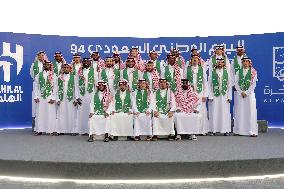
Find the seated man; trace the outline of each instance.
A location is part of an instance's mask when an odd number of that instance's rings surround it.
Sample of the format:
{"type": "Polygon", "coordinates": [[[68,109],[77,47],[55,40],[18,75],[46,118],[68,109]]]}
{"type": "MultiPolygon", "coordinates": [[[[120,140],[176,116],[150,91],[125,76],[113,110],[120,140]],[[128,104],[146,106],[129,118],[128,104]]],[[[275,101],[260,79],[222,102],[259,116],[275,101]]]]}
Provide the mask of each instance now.
{"type": "Polygon", "coordinates": [[[189,84],[189,80],[187,79],[182,79],[182,89],[179,89],[176,95],[177,111],[176,109],[175,119],[175,123],[177,134],[176,140],[181,140],[181,134],[188,134],[190,135],[189,139],[193,140],[197,140],[197,138],[195,134],[199,134],[200,132],[202,121],[202,117],[201,113],[199,113],[200,106],[198,97],[189,84]]]}
{"type": "Polygon", "coordinates": [[[156,141],[158,135],[161,136],[168,136],[168,140],[174,140],[175,131],[174,130],[174,120],[173,116],[176,109],[176,104],[174,95],[172,91],[168,88],[168,84],[166,79],[162,78],[158,81],[160,81],[159,86],[160,88],[154,93],[153,98],[153,110],[154,114],[153,123],[153,136],[152,140],[156,141]]]}
{"type": "Polygon", "coordinates": [[[90,127],[89,133],[89,137],[88,142],[93,142],[95,138],[96,135],[105,135],[105,137],[104,141],[107,142],[109,141],[110,125],[110,118],[109,116],[111,112],[110,105],[112,98],[112,97],[105,81],[100,80],[97,84],[97,90],[95,93],[92,97],[90,105],[89,124],[89,129],[90,127]]]}
{"type": "Polygon", "coordinates": [[[140,136],[147,136],[146,140],[148,141],[151,140],[152,132],[152,114],[151,116],[152,110],[152,94],[150,89],[147,89],[147,83],[145,79],[140,79],[138,85],[138,89],[134,92],[133,97],[133,109],[135,113],[134,126],[134,134],[135,138],[134,139],[135,141],[140,140],[140,136]]]}
{"type": "Polygon", "coordinates": [[[117,91],[113,100],[112,106],[111,127],[111,135],[115,137],[125,136],[130,137],[134,136],[133,135],[133,113],[132,106],[133,108],[132,99],[132,95],[130,91],[129,90],[128,81],[123,79],[119,81],[119,90],[117,91]]]}

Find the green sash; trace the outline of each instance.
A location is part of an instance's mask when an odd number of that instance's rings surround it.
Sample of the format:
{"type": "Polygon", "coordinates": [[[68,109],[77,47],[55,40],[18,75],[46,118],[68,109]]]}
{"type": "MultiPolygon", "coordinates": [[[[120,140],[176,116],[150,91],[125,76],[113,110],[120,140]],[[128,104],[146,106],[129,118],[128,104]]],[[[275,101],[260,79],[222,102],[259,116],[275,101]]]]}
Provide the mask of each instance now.
{"type": "Polygon", "coordinates": [[[147,111],[149,104],[147,98],[148,98],[147,91],[148,90],[144,90],[144,92],[142,95],[142,90],[138,90],[136,96],[136,102],[137,108],[140,113],[145,113],[147,111]]]}
{"type": "Polygon", "coordinates": [[[250,67],[246,75],[244,76],[243,70],[245,69],[241,68],[239,71],[239,85],[242,91],[247,91],[249,88],[251,84],[251,69],[250,67]]]}
{"type": "MultiPolygon", "coordinates": [[[[136,90],[137,89],[138,79],[138,70],[134,70],[133,75],[132,86],[132,90],[136,90]]],[[[123,79],[127,80],[128,82],[129,80],[127,70],[127,69],[126,67],[123,71],[123,79]]]]}
{"type": "MultiPolygon", "coordinates": [[[[90,69],[88,75],[88,79],[87,90],[89,93],[93,92],[94,82],[94,71],[93,67],[88,68],[90,69]]],[[[79,87],[80,93],[83,97],[84,96],[86,91],[85,90],[85,80],[80,77],[79,78],[79,87]]]]}
{"type": "Polygon", "coordinates": [[[166,114],[170,111],[169,110],[167,107],[167,103],[168,89],[165,96],[166,97],[162,97],[161,95],[161,91],[159,88],[156,93],[156,104],[158,112],[163,113],[161,114],[166,114]]]}
{"type": "Polygon", "coordinates": [[[103,101],[103,97],[101,101],[99,98],[99,91],[97,91],[94,96],[94,113],[97,115],[104,115],[105,111],[104,112],[103,101]]]}
{"type": "Polygon", "coordinates": [[[42,98],[45,99],[51,95],[52,88],[51,85],[50,81],[49,81],[47,77],[47,80],[44,79],[43,72],[40,72],[39,75],[39,80],[41,95],[42,98]]]}
{"type": "Polygon", "coordinates": [[[176,82],[175,82],[174,78],[173,78],[175,76],[175,72],[174,70],[173,76],[172,78],[170,71],[168,64],[165,68],[165,77],[170,84],[170,87],[173,92],[176,92],[177,88],[176,82]]]}
{"type": "Polygon", "coordinates": [[[126,96],[124,100],[124,103],[122,103],[122,99],[120,97],[120,91],[118,91],[115,95],[115,109],[117,112],[121,112],[128,113],[131,105],[131,98],[130,91],[126,91],[126,96]]]}
{"type": "Polygon", "coordinates": [[[222,81],[221,90],[220,92],[218,77],[216,70],[217,69],[213,69],[212,76],[213,90],[214,96],[218,97],[219,96],[222,94],[223,96],[227,93],[228,85],[228,74],[227,69],[223,68],[223,74],[222,81]]]}
{"type": "MultiPolygon", "coordinates": [[[[74,93],[74,75],[72,74],[70,74],[70,77],[68,82],[67,91],[67,98],[69,101],[69,103],[72,99],[73,101],[74,93]]],[[[64,100],[63,99],[64,94],[62,93],[64,93],[63,88],[63,80],[60,78],[58,78],[58,93],[60,101],[64,100]]]]}
{"type": "MultiPolygon", "coordinates": [[[[203,70],[202,66],[199,65],[198,67],[197,80],[197,88],[196,90],[199,94],[202,90],[203,82],[203,70]]],[[[190,66],[188,66],[187,71],[187,78],[192,85],[193,85],[193,78],[192,67],[190,66]]]]}

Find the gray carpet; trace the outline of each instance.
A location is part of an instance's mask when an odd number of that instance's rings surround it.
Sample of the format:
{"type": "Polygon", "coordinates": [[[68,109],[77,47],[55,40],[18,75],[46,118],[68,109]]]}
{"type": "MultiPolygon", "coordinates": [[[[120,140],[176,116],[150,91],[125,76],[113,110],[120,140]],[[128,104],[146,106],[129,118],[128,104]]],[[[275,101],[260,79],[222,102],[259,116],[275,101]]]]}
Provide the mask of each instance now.
{"type": "Polygon", "coordinates": [[[141,141],[137,142],[133,141],[114,141],[107,143],[101,141],[97,141],[93,143],[86,142],[87,136],[33,136],[30,129],[23,130],[6,130],[0,131],[0,159],[5,160],[43,161],[64,162],[69,162],[108,163],[130,163],[167,162],[188,162],[236,160],[261,159],[278,158],[284,158],[284,130],[278,129],[270,129],[268,133],[262,133],[256,138],[240,136],[200,136],[197,141],[181,140],[183,141],[170,141],[162,140],[155,142],[141,141]]]}
{"type": "Polygon", "coordinates": [[[6,130],[0,131],[0,173],[4,175],[17,176],[56,178],[79,179],[160,179],[183,178],[223,177],[238,176],[271,174],[284,174],[284,130],[278,129],[272,129],[267,133],[261,133],[258,138],[235,136],[202,136],[198,137],[198,141],[191,141],[187,140],[177,141],[160,140],[156,142],[141,141],[137,142],[133,141],[113,141],[105,144],[102,140],[91,143],[86,142],[88,136],[33,136],[30,129],[25,130],[6,130]]]}

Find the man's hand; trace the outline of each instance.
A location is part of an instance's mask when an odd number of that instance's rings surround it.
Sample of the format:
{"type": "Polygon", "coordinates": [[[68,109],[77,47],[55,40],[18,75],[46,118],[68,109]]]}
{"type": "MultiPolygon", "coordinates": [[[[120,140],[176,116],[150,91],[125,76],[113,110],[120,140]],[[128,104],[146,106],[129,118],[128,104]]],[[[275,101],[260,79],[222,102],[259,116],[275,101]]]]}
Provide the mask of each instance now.
{"type": "Polygon", "coordinates": [[[147,110],[145,114],[148,116],[152,113],[148,111],[147,110]]]}
{"type": "Polygon", "coordinates": [[[173,112],[171,110],[169,113],[168,111],[168,116],[169,118],[173,117],[173,112]]]}
{"type": "Polygon", "coordinates": [[[59,102],[58,100],[57,105],[60,106],[60,101],[59,102]]]}
{"type": "Polygon", "coordinates": [[[129,115],[131,115],[133,113],[129,111],[128,114],[129,115]]]}
{"type": "Polygon", "coordinates": [[[90,119],[94,114],[95,113],[90,113],[89,116],[90,119]]]}
{"type": "Polygon", "coordinates": [[[50,99],[48,103],[53,104],[55,103],[55,100],[50,99]]]}
{"type": "Polygon", "coordinates": [[[106,118],[110,115],[108,113],[104,113],[104,117],[106,118]]]}
{"type": "Polygon", "coordinates": [[[111,115],[114,115],[115,113],[115,111],[113,111],[112,110],[111,115]]]}
{"type": "Polygon", "coordinates": [[[179,109],[177,109],[176,112],[179,113],[182,111],[179,109]]]}
{"type": "Polygon", "coordinates": [[[207,101],[207,97],[202,97],[202,102],[206,102],[207,101]]]}
{"type": "Polygon", "coordinates": [[[35,99],[34,98],[35,103],[39,103],[39,98],[35,99]]]}
{"type": "Polygon", "coordinates": [[[193,113],[199,113],[199,111],[197,110],[193,110],[193,113]]]}
{"type": "Polygon", "coordinates": [[[229,99],[227,101],[228,103],[232,103],[230,102],[233,100],[229,99]]]}
{"type": "Polygon", "coordinates": [[[154,111],[154,116],[158,118],[159,116],[159,112],[158,111],[154,111]]]}
{"type": "Polygon", "coordinates": [[[77,106],[77,101],[74,101],[73,104],[75,106],[77,106]]]}
{"type": "Polygon", "coordinates": [[[247,95],[245,92],[242,92],[241,95],[244,99],[247,95]]]}

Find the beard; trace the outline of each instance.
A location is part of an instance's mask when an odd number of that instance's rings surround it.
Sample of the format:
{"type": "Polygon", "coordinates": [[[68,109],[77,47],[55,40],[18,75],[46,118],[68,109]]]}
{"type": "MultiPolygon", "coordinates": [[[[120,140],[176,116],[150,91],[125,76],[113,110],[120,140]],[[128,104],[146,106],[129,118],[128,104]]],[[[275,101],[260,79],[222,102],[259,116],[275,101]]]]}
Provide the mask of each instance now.
{"type": "Polygon", "coordinates": [[[108,64],[107,63],[106,67],[110,68],[114,66],[112,64],[108,64]]]}
{"type": "Polygon", "coordinates": [[[183,85],[182,88],[184,90],[188,90],[189,88],[189,86],[187,85],[183,85]]]}

